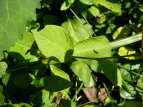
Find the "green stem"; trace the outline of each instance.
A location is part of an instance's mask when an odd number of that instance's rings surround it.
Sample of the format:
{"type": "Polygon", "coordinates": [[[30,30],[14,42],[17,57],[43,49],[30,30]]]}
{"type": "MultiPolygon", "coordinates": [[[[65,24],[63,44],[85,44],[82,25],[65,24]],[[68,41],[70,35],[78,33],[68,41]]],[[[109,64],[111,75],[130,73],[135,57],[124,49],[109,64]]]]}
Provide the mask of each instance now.
{"type": "Polygon", "coordinates": [[[71,101],[72,102],[73,102],[78,94],[82,88],[84,84],[83,81],[80,86],[76,92],[74,96],[71,101]]]}
{"type": "Polygon", "coordinates": [[[111,42],[111,44],[112,48],[116,48],[130,44],[141,40],[142,38],[142,33],[138,33],[137,35],[132,36],[121,39],[111,42]]]}

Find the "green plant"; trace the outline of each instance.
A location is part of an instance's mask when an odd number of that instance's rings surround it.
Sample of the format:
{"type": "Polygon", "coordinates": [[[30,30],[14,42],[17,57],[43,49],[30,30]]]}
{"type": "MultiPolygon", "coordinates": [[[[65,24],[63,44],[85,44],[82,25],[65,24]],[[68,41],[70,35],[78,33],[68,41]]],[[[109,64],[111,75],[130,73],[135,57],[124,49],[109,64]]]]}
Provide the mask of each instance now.
{"type": "Polygon", "coordinates": [[[2,15],[0,18],[0,35],[1,39],[0,44],[0,101],[0,106],[5,107],[5,106],[12,107],[65,107],[78,107],[82,106],[87,107],[110,106],[142,106],[143,94],[143,77],[140,40],[142,39],[141,28],[143,17],[142,13],[143,11],[143,4],[141,1],[133,0],[107,0],[63,0],[59,1],[53,0],[34,0],[14,1],[8,0],[4,1],[0,0],[0,12],[2,15]],[[35,19],[37,14],[37,20],[35,19]]]}

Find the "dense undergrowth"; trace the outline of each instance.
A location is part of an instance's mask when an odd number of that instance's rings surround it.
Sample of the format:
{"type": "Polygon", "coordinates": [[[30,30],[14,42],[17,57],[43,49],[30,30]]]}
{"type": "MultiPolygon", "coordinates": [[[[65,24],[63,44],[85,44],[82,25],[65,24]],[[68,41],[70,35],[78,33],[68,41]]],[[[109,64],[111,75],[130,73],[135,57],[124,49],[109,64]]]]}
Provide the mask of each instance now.
{"type": "Polygon", "coordinates": [[[143,106],[143,65],[141,44],[142,34],[143,8],[143,4],[142,0],[40,0],[15,0],[15,3],[11,0],[0,0],[0,61],[0,107],[103,107],[101,106],[110,107],[139,107],[143,106]]]}

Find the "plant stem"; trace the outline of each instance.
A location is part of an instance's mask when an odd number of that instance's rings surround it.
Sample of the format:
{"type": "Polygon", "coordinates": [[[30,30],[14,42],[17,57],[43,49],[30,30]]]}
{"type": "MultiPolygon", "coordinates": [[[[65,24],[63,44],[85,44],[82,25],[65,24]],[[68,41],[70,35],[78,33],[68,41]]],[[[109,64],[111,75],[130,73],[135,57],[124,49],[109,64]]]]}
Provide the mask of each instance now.
{"type": "Polygon", "coordinates": [[[132,36],[121,39],[111,42],[111,44],[112,48],[116,48],[130,44],[138,41],[142,40],[142,33],[138,33],[137,35],[132,36]]]}
{"type": "Polygon", "coordinates": [[[84,84],[83,81],[80,86],[76,92],[74,96],[71,101],[72,102],[73,102],[80,91],[81,89],[84,84]]]}

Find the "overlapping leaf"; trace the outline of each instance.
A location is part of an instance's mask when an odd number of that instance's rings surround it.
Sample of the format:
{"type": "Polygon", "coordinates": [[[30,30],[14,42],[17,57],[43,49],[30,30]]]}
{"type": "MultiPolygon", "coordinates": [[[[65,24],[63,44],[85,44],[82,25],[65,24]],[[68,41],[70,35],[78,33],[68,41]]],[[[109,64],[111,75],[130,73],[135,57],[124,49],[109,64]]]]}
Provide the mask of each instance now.
{"type": "Polygon", "coordinates": [[[0,53],[0,59],[2,58],[3,52],[3,51],[8,50],[11,46],[15,45],[13,44],[19,39],[17,38],[22,38],[23,33],[25,33],[27,24],[31,20],[36,20],[36,13],[35,9],[40,7],[40,0],[13,0],[0,0],[0,16],[1,14],[0,21],[0,53]]]}
{"type": "Polygon", "coordinates": [[[92,28],[89,24],[88,25],[84,19],[80,19],[80,21],[77,19],[69,19],[69,20],[63,23],[62,26],[70,32],[70,34],[75,42],[80,42],[78,41],[84,40],[90,37],[91,35],[92,37],[93,32],[92,28]]]}

